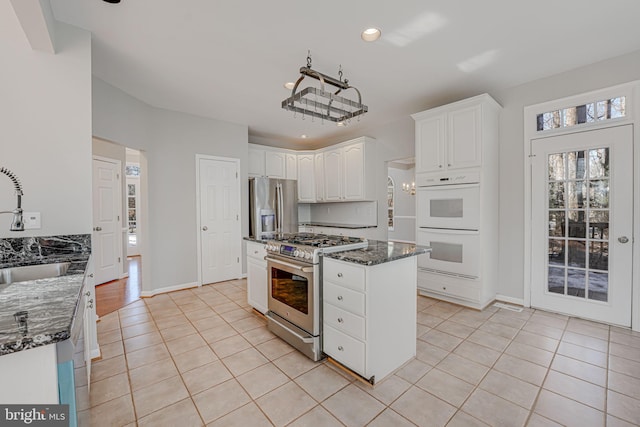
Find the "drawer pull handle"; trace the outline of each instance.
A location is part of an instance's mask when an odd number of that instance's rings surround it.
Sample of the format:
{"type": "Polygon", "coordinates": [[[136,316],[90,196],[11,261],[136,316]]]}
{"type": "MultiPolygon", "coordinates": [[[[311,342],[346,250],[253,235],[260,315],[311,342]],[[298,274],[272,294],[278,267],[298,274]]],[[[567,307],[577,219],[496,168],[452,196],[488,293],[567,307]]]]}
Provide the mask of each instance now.
{"type": "Polygon", "coordinates": [[[345,350],[344,349],[342,346],[338,346],[338,350],[341,351],[345,350]]]}
{"type": "Polygon", "coordinates": [[[345,321],[341,318],[339,318],[337,319],[338,323],[342,323],[345,321]]]}
{"type": "Polygon", "coordinates": [[[341,278],[342,276],[343,278],[343,274],[341,273],[337,273],[337,276],[341,278]]]}
{"type": "Polygon", "coordinates": [[[90,290],[89,292],[88,290],[85,294],[86,296],[90,296],[91,294],[90,290]]]}
{"type": "Polygon", "coordinates": [[[341,300],[342,302],[343,298],[342,296],[338,296],[337,298],[340,302],[341,300]]]}
{"type": "Polygon", "coordinates": [[[258,254],[258,253],[257,249],[255,252],[254,250],[254,254],[258,254]]]}
{"type": "Polygon", "coordinates": [[[443,286],[443,290],[446,290],[446,286],[443,286]]]}

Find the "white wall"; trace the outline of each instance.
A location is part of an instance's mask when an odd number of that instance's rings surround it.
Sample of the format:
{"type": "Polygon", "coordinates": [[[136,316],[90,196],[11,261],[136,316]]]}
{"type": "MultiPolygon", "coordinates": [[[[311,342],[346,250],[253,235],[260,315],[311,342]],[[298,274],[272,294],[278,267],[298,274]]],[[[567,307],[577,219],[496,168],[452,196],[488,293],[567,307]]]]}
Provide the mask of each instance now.
{"type": "Polygon", "coordinates": [[[515,298],[523,298],[524,250],[524,202],[523,193],[524,189],[523,108],[527,106],[640,79],[640,51],[629,54],[529,83],[493,94],[498,102],[504,107],[500,117],[500,221],[499,294],[515,298]]]}
{"type": "Polygon", "coordinates": [[[415,242],[416,232],[416,222],[415,218],[416,212],[416,197],[402,191],[402,183],[410,184],[415,181],[415,167],[404,169],[388,167],[388,174],[394,181],[394,216],[399,217],[394,219],[394,230],[388,230],[388,239],[393,240],[415,242]]]}
{"type": "MultiPolygon", "coordinates": [[[[91,233],[91,38],[88,32],[60,23],[55,24],[57,55],[32,50],[9,2],[2,1],[0,5],[0,56],[2,63],[0,67],[0,165],[12,170],[21,180],[24,192],[23,209],[28,212],[41,212],[42,229],[19,232],[9,232],[11,215],[0,215],[0,238],[91,233]]],[[[0,175],[0,210],[14,210],[16,202],[13,185],[6,176],[0,175]]]]}
{"type": "MultiPolygon", "coordinates": [[[[241,159],[241,183],[247,182],[248,138],[248,126],[229,123],[151,107],[99,79],[93,77],[94,135],[135,149],[144,150],[147,164],[148,190],[148,219],[146,231],[148,245],[143,263],[143,292],[197,282],[197,246],[195,154],[202,154],[241,159]]],[[[242,184],[241,205],[242,229],[247,230],[248,186],[242,184]]]]}

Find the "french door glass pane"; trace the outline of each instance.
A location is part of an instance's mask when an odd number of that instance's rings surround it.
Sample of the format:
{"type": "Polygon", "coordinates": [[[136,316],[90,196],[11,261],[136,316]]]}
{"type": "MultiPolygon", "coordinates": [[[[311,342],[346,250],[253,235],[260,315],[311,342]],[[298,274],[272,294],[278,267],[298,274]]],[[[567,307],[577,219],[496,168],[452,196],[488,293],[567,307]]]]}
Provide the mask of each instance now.
{"type": "Polygon", "coordinates": [[[609,197],[609,148],[598,148],[583,151],[572,151],[550,154],[548,158],[548,209],[547,213],[549,221],[548,238],[548,292],[600,301],[608,301],[609,197]]]}

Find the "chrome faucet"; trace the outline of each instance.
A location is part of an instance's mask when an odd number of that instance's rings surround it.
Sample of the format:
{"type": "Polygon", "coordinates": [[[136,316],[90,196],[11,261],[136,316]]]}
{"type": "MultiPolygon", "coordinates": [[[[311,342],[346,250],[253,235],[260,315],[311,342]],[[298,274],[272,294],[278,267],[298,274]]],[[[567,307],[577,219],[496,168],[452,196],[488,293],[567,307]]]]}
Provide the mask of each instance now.
{"type": "Polygon", "coordinates": [[[17,207],[12,211],[0,211],[0,214],[8,213],[13,214],[13,219],[11,224],[10,231],[24,231],[23,212],[21,205],[21,198],[23,194],[22,188],[19,180],[14,173],[4,167],[0,167],[0,173],[4,174],[9,177],[13,183],[16,190],[17,200],[17,207]]]}

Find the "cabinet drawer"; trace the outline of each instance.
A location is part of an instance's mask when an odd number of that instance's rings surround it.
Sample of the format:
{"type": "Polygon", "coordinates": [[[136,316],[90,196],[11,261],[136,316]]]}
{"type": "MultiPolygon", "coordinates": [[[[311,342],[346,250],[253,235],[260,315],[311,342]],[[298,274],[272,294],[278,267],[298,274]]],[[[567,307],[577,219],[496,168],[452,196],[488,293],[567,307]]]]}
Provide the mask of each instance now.
{"type": "Polygon", "coordinates": [[[261,260],[259,261],[264,261],[264,257],[266,256],[266,251],[264,243],[259,243],[247,241],[246,248],[246,256],[253,258],[261,260]]]}
{"type": "Polygon", "coordinates": [[[323,333],[323,351],[336,360],[361,375],[365,376],[365,344],[329,326],[325,326],[323,333]]]}
{"type": "Polygon", "coordinates": [[[325,325],[330,325],[339,331],[344,332],[358,339],[363,340],[365,339],[365,319],[362,317],[341,309],[331,304],[325,302],[323,305],[323,321],[325,325]]]}
{"type": "Polygon", "coordinates": [[[453,296],[472,301],[478,301],[480,298],[480,284],[477,280],[467,279],[457,277],[438,274],[425,271],[419,269],[418,274],[418,288],[439,293],[453,296]]]}
{"type": "Polygon", "coordinates": [[[364,292],[365,288],[365,272],[364,267],[352,264],[331,260],[323,260],[323,281],[330,281],[336,284],[360,291],[364,292]]]}
{"type": "Polygon", "coordinates": [[[323,285],[323,300],[335,306],[348,311],[354,314],[361,316],[365,316],[365,295],[357,291],[325,281],[323,285]]]}

